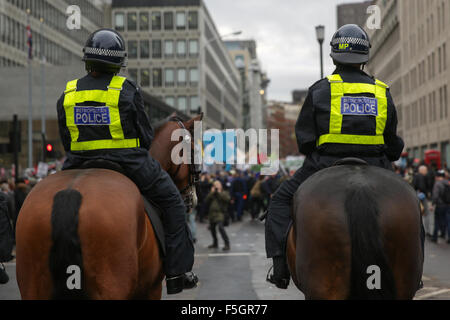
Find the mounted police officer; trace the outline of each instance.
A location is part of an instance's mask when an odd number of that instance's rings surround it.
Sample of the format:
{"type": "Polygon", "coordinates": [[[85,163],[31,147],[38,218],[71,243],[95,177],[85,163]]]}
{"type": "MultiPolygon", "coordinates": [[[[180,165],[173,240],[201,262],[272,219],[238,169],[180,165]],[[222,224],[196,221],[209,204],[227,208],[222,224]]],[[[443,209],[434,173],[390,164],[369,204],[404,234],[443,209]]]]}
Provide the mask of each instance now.
{"type": "Polygon", "coordinates": [[[176,294],[187,288],[195,287],[198,279],[191,271],[194,259],[194,249],[191,235],[185,221],[186,208],[178,190],[169,176],[161,167],[159,163],[148,154],[153,137],[153,130],[150,124],[139,89],[134,83],[124,77],[117,76],[121,68],[126,65],[126,57],[125,42],[119,33],[111,29],[100,29],[90,35],[83,50],[85,66],[88,73],[85,77],[68,82],[64,93],[57,103],[58,118],[61,138],[67,155],[63,170],[79,168],[86,161],[99,159],[114,162],[121,165],[126,175],[134,181],[146,198],[153,201],[164,210],[163,221],[166,237],[166,256],[164,264],[168,294],[176,294]]]}
{"type": "Polygon", "coordinates": [[[404,146],[403,140],[397,136],[397,117],[395,107],[387,85],[363,72],[364,65],[369,61],[370,40],[366,32],[357,25],[349,24],[341,27],[334,35],[331,42],[332,49],[331,56],[336,67],[333,74],[315,83],[310,88],[295,127],[295,131],[300,152],[306,155],[304,164],[291,179],[284,182],[272,197],[267,216],[266,227],[266,250],[268,258],[273,258],[274,273],[267,279],[279,288],[286,289],[290,280],[290,276],[286,261],[286,237],[291,224],[290,205],[294,194],[302,183],[315,172],[334,164],[337,160],[348,157],[355,157],[365,160],[368,164],[392,170],[391,162],[399,159],[404,146]]]}

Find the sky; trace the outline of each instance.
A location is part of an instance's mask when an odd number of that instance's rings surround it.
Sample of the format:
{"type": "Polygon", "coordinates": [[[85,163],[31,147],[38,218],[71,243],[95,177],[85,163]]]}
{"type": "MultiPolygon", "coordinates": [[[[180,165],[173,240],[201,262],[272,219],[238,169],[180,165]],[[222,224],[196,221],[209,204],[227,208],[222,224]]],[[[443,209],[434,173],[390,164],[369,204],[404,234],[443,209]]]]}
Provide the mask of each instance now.
{"type": "Polygon", "coordinates": [[[204,0],[220,34],[224,35],[237,31],[243,31],[239,37],[227,38],[223,40],[238,39],[256,39],[258,59],[271,80],[267,94],[269,100],[292,101],[292,91],[296,89],[306,89],[320,79],[320,62],[319,45],[316,39],[315,26],[321,24],[325,26],[325,40],[323,44],[324,76],[333,72],[334,66],[330,57],[330,40],[337,28],[336,13],[337,4],[356,2],[363,2],[351,0],[222,0],[204,0]]]}

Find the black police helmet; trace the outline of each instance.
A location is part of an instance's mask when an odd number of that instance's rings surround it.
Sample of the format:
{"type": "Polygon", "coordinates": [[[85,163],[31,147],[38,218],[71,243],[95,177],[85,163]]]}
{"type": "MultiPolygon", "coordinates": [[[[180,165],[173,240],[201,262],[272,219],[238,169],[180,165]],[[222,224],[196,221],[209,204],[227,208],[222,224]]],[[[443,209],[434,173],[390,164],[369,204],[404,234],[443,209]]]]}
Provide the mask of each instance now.
{"type": "Polygon", "coordinates": [[[330,55],[336,63],[343,64],[364,64],[368,62],[369,58],[369,53],[371,46],[369,38],[366,32],[360,27],[354,24],[347,24],[338,29],[333,36],[330,44],[332,47],[332,51],[330,55]]]}
{"type": "Polygon", "coordinates": [[[87,69],[88,68],[92,67],[103,70],[118,71],[126,65],[126,61],[127,53],[125,47],[125,42],[122,36],[116,31],[112,29],[103,28],[96,31],[90,35],[83,50],[84,55],[82,60],[86,62],[87,69]]]}

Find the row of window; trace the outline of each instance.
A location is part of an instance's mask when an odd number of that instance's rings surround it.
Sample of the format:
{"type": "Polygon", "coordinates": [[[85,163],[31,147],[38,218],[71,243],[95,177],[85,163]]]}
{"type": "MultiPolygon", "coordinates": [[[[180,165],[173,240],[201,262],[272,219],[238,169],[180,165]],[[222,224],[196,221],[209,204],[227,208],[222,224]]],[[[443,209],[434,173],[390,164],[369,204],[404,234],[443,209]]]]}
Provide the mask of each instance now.
{"type": "Polygon", "coordinates": [[[0,57],[0,67],[21,67],[22,65],[12,60],[5,57],[0,57]]]}
{"type": "Polygon", "coordinates": [[[190,57],[197,57],[199,52],[198,40],[194,39],[188,40],[164,40],[164,44],[162,40],[128,40],[128,55],[129,59],[147,59],[151,57],[154,58],[160,58],[164,55],[165,58],[171,58],[175,57],[182,58],[189,56],[190,57]]]}
{"type": "Polygon", "coordinates": [[[424,59],[404,77],[406,94],[410,92],[422,85],[428,80],[434,79],[437,75],[447,70],[447,58],[446,43],[444,43],[434,52],[429,55],[426,59],[424,59]],[[437,65],[436,62],[436,56],[437,58],[437,65]]]}
{"type": "Polygon", "coordinates": [[[163,101],[170,106],[171,106],[175,108],[181,112],[186,113],[190,110],[190,112],[195,112],[199,111],[200,105],[199,101],[198,96],[176,96],[178,97],[172,96],[166,96],[163,101]]]}
{"type": "MultiPolygon", "coordinates": [[[[44,23],[53,29],[67,36],[80,44],[84,44],[90,33],[89,31],[85,29],[82,25],[80,30],[69,30],[66,26],[67,17],[64,12],[62,12],[58,9],[50,4],[49,1],[41,0],[34,0],[30,1],[20,0],[7,0],[11,3],[24,11],[30,8],[30,15],[37,19],[44,18],[44,23]]],[[[77,0],[78,4],[81,5],[80,9],[83,15],[88,14],[88,11],[92,13],[94,17],[101,16],[103,17],[103,14],[97,10],[92,9],[92,5],[89,5],[90,10],[86,10],[86,0],[77,0]]],[[[95,23],[99,23],[103,22],[103,18],[98,18],[101,20],[91,20],[95,23]]],[[[71,4],[75,4],[72,0],[71,4]]],[[[21,23],[25,23],[23,20],[21,23]]]]}
{"type": "Polygon", "coordinates": [[[143,11],[137,12],[133,11],[128,13],[120,12],[115,12],[114,24],[116,31],[151,31],[172,30],[176,29],[177,30],[198,30],[198,11],[190,11],[186,13],[185,11],[176,11],[178,12],[168,11],[164,12],[156,11],[151,12],[147,11],[143,11]]]}
{"type": "Polygon", "coordinates": [[[168,87],[185,87],[189,84],[191,87],[195,87],[198,85],[199,77],[197,68],[180,68],[176,69],[172,68],[154,68],[152,69],[148,68],[144,68],[138,69],[130,68],[128,72],[131,78],[137,82],[141,87],[151,87],[155,88],[168,87]]]}
{"type": "Polygon", "coordinates": [[[419,127],[436,121],[448,118],[448,96],[447,85],[444,85],[437,90],[422,97],[410,105],[405,107],[404,113],[405,113],[403,118],[402,110],[401,106],[398,111],[399,115],[399,121],[405,120],[405,128],[406,130],[419,127]]]}
{"type": "MultiPolygon", "coordinates": [[[[69,63],[75,56],[69,51],[38,33],[32,33],[33,39],[32,52],[34,57],[39,58],[43,55],[50,64],[62,64],[69,63]]],[[[5,43],[19,50],[27,52],[28,50],[26,30],[25,26],[7,16],[0,13],[0,41],[5,43]]]]}

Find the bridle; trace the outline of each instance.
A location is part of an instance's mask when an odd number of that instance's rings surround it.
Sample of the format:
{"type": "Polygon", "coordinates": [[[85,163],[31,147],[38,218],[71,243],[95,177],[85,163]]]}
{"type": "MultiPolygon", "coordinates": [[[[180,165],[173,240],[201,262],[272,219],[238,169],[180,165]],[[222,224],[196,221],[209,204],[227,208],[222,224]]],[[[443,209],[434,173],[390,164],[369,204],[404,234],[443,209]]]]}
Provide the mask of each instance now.
{"type": "MultiPolygon", "coordinates": [[[[195,149],[193,140],[191,132],[187,130],[184,124],[180,118],[176,116],[169,118],[169,121],[176,122],[180,128],[185,130],[185,131],[189,132],[191,140],[191,157],[189,165],[188,163],[189,173],[189,181],[186,187],[180,190],[183,200],[186,206],[188,213],[195,205],[196,194],[195,187],[196,184],[199,180],[201,172],[201,165],[194,164],[194,156],[195,149]]],[[[184,163],[180,163],[177,167],[172,175],[172,179],[175,180],[183,164],[184,163]]]]}

